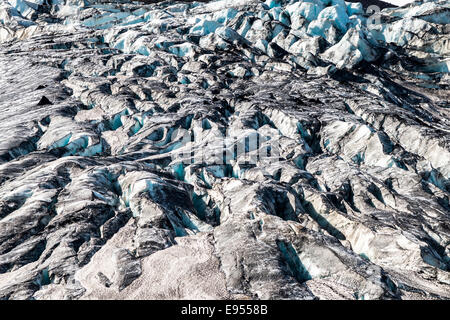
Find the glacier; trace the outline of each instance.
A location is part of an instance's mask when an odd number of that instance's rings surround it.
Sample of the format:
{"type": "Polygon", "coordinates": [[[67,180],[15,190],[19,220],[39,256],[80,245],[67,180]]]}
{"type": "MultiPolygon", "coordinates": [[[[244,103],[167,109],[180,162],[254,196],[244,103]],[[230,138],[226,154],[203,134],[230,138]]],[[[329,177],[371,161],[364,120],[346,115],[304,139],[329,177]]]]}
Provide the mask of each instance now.
{"type": "Polygon", "coordinates": [[[390,6],[374,11],[360,3],[341,0],[238,0],[133,2],[122,0],[0,0],[0,299],[340,299],[450,299],[450,15],[449,0],[418,0],[400,7],[390,6]]]}

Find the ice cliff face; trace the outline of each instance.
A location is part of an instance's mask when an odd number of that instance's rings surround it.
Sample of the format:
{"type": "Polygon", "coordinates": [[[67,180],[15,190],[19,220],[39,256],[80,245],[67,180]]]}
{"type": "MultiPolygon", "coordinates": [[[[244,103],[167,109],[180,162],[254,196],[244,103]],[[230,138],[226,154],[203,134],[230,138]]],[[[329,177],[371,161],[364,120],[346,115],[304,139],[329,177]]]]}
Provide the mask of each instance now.
{"type": "Polygon", "coordinates": [[[191,3],[172,1],[150,4],[96,0],[0,0],[0,299],[134,299],[200,298],[305,299],[450,299],[450,112],[450,3],[446,1],[416,2],[405,7],[368,11],[359,4],[335,0],[231,0],[191,3]]]}

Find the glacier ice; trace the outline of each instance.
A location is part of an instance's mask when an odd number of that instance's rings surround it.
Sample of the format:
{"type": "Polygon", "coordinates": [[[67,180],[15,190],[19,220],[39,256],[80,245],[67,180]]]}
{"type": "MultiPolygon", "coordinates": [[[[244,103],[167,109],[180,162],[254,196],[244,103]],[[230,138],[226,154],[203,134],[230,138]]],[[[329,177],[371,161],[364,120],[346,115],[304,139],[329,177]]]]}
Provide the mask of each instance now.
{"type": "Polygon", "coordinates": [[[0,299],[156,299],[161,298],[204,299],[449,299],[450,275],[448,218],[450,182],[448,93],[450,77],[448,1],[416,2],[402,8],[389,7],[372,16],[362,4],[337,0],[215,0],[204,2],[164,1],[148,4],[118,0],[0,0],[0,191],[0,299]]]}

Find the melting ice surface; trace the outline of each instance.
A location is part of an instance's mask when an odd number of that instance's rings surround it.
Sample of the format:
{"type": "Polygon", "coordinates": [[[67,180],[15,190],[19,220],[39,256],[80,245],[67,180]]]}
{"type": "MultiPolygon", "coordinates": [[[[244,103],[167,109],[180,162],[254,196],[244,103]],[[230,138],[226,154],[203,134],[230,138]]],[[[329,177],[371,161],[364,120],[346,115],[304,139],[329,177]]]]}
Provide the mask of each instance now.
{"type": "MultiPolygon", "coordinates": [[[[141,275],[142,282],[168,288],[184,283],[179,267],[192,267],[203,260],[209,268],[220,257],[218,276],[232,275],[230,285],[248,282],[249,297],[272,298],[281,297],[306,298],[338,292],[358,298],[396,297],[395,286],[386,286],[388,275],[397,284],[406,280],[414,295],[440,294],[448,298],[448,230],[442,227],[448,218],[449,159],[447,109],[448,56],[448,1],[417,2],[413,7],[383,10],[378,23],[369,25],[370,18],[361,4],[335,0],[238,0],[203,3],[165,2],[145,5],[127,1],[67,0],[39,1],[0,0],[0,75],[0,85],[8,95],[0,91],[0,107],[12,119],[0,123],[0,239],[14,239],[0,244],[0,297],[43,297],[64,292],[82,295],[77,286],[114,292],[122,279],[109,278],[104,266],[117,275],[137,273],[132,266],[158,256],[177,268],[163,280],[141,275]],[[181,248],[183,257],[191,251],[207,255],[203,258],[175,260],[168,247],[181,248]],[[74,272],[94,271],[78,284],[71,281],[74,272]],[[249,163],[250,157],[258,155],[275,161],[249,163]],[[305,281],[312,292],[292,291],[305,281]],[[188,143],[177,134],[179,127],[187,131],[188,143]],[[351,279],[343,287],[335,279],[351,279]],[[174,243],[171,236],[182,237],[174,243]],[[130,268],[116,262],[130,263],[130,268]]],[[[198,272],[188,272],[189,283],[209,284],[211,272],[206,281],[191,280],[198,272]]]]}
{"type": "MultiPolygon", "coordinates": [[[[159,10],[152,7],[142,7],[133,10],[122,4],[107,3],[99,4],[87,2],[58,0],[53,2],[55,8],[66,20],[67,25],[74,24],[72,17],[82,10],[98,10],[93,14],[81,21],[81,26],[96,29],[105,30],[105,39],[116,49],[148,55],[150,50],[147,44],[133,33],[124,32],[127,26],[142,25],[142,30],[150,31],[154,28],[166,28],[170,26],[172,16],[186,14],[186,26],[191,26],[186,30],[178,30],[182,33],[204,37],[214,33],[226,41],[242,41],[237,35],[241,36],[268,54],[268,43],[273,41],[279,44],[279,35],[289,27],[296,36],[280,45],[285,50],[304,57],[308,50],[295,51],[298,46],[297,42],[304,43],[319,36],[327,41],[327,51],[322,53],[321,58],[340,67],[351,67],[363,61],[372,61],[377,57],[369,47],[377,46],[377,42],[391,43],[401,46],[407,43],[414,34],[428,27],[428,21],[444,25],[449,19],[448,10],[430,17],[420,18],[417,17],[438,6],[434,1],[427,2],[413,8],[398,8],[390,14],[404,19],[377,25],[367,28],[367,17],[360,3],[352,3],[341,0],[311,0],[297,1],[267,0],[259,5],[256,11],[247,10],[244,21],[236,31],[226,25],[239,14],[239,6],[251,1],[236,0],[232,1],[212,1],[205,5],[212,13],[203,13],[194,10],[202,3],[165,3],[159,10]],[[273,25],[272,33],[258,40],[256,31],[269,21],[275,21],[280,24],[273,25]],[[166,25],[160,21],[167,21],[166,25]]],[[[7,0],[12,8],[17,11],[17,16],[30,17],[39,5],[43,5],[43,0],[24,1],[20,0],[7,0]]],[[[173,44],[165,46],[165,50],[181,57],[193,54],[194,46],[173,44]]],[[[430,65],[423,70],[426,72],[448,72],[449,61],[444,61],[430,65]]],[[[309,51],[312,55],[317,55],[317,52],[309,51]]],[[[450,4],[440,5],[449,8],[450,4]]],[[[399,1],[403,4],[410,1],[399,1]]]]}
{"type": "MultiPolygon", "coordinates": [[[[275,0],[267,0],[256,6],[256,10],[248,10],[243,14],[239,12],[239,6],[254,2],[241,0],[227,1],[223,0],[213,1],[207,4],[166,2],[158,7],[144,6],[134,9],[122,4],[108,3],[100,4],[77,1],[72,2],[60,0],[56,3],[54,10],[66,20],[65,25],[105,30],[103,38],[111,47],[130,53],[149,55],[154,45],[180,57],[190,56],[194,54],[196,45],[206,46],[213,38],[219,48],[224,49],[228,47],[227,42],[239,43],[251,45],[269,55],[274,54],[269,44],[274,43],[294,56],[292,59],[308,69],[312,64],[304,61],[309,54],[335,65],[339,68],[351,68],[363,61],[371,62],[378,58],[376,47],[391,44],[402,46],[408,43],[414,35],[430,28],[430,22],[443,25],[448,21],[450,4],[438,4],[434,1],[426,2],[413,8],[388,9],[390,15],[399,18],[388,23],[367,24],[369,16],[360,3],[353,3],[342,0],[293,0],[289,1],[275,0]],[[182,44],[171,42],[160,42],[155,44],[147,40],[145,33],[157,28],[160,33],[171,26],[171,18],[185,15],[186,28],[177,27],[181,37],[196,36],[201,38],[198,44],[186,42],[182,44]],[[93,11],[86,19],[81,19],[81,24],[73,17],[86,10],[93,11]],[[431,16],[422,16],[438,6],[449,9],[431,16]],[[317,49],[317,39],[325,40],[322,51],[317,49]],[[269,34],[262,32],[270,21],[271,26],[269,34]],[[195,9],[201,5],[206,6],[209,12],[195,9]],[[240,23],[233,21],[239,16],[240,23]],[[290,32],[290,36],[286,38],[286,32],[290,32]]],[[[25,1],[20,0],[7,0],[18,19],[29,17],[44,0],[25,1]]],[[[448,59],[429,64],[422,72],[449,72],[449,63],[448,59]]],[[[438,54],[449,49],[444,46],[438,54]]]]}

